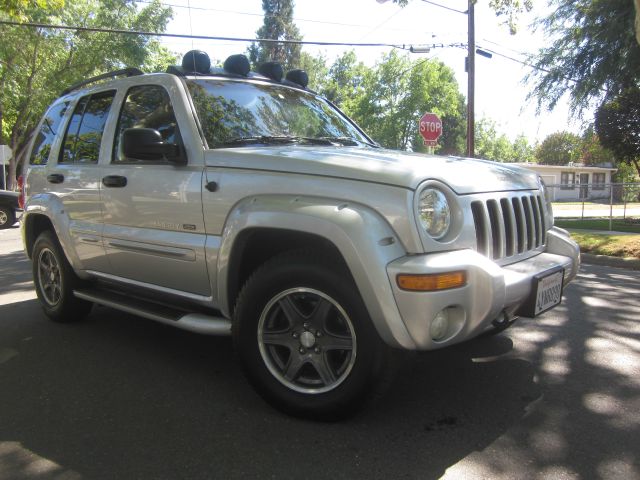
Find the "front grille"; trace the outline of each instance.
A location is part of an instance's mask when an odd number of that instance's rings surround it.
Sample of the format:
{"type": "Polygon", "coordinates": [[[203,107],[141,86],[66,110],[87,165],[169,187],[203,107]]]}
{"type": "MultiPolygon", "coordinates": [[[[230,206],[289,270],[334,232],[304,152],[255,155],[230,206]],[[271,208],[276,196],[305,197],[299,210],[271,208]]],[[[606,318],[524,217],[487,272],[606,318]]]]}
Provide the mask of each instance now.
{"type": "Polygon", "coordinates": [[[476,232],[477,249],[479,253],[496,260],[517,256],[538,248],[544,245],[546,228],[542,198],[538,195],[516,195],[495,199],[472,201],[471,206],[476,232]]]}

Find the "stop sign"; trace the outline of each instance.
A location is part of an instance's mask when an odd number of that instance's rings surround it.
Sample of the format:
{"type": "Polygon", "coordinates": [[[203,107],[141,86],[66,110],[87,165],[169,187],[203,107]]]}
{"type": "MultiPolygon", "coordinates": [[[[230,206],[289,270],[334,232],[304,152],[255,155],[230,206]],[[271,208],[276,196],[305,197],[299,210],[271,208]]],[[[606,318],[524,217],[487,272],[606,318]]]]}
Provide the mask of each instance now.
{"type": "Polygon", "coordinates": [[[438,139],[442,134],[442,121],[436,114],[427,112],[422,117],[420,120],[419,129],[420,133],[424,139],[425,145],[435,145],[438,139]]]}

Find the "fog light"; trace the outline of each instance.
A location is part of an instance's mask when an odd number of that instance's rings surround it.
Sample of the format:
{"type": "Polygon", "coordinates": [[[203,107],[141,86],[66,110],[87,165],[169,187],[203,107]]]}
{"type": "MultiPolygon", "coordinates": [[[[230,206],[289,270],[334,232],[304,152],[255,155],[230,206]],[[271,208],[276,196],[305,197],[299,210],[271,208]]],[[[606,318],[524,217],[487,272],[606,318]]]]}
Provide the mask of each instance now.
{"type": "Polygon", "coordinates": [[[431,322],[430,331],[431,336],[434,341],[438,341],[442,340],[446,336],[449,329],[449,315],[446,309],[439,311],[438,313],[431,322]]]}

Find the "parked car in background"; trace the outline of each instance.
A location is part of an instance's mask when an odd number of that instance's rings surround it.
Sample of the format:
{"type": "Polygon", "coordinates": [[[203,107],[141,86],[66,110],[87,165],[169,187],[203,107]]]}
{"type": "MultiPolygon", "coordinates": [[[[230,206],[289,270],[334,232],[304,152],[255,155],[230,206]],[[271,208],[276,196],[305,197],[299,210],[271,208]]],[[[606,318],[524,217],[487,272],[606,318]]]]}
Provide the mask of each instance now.
{"type": "Polygon", "coordinates": [[[21,210],[19,207],[19,193],[4,190],[0,190],[0,229],[5,229],[10,227],[15,224],[21,210]]]}

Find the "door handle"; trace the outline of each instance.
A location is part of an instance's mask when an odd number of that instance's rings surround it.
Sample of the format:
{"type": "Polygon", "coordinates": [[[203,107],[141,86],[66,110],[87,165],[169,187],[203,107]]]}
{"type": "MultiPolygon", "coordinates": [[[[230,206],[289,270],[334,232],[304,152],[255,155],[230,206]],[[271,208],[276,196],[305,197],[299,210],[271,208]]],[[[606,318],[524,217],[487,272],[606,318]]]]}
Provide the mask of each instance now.
{"type": "Polygon", "coordinates": [[[64,175],[56,173],[54,174],[50,174],[47,176],[47,180],[51,183],[56,184],[63,183],[64,179],[64,175]]]}
{"type": "Polygon", "coordinates": [[[119,188],[127,186],[127,178],[123,176],[113,175],[110,175],[103,177],[102,182],[104,186],[109,187],[117,187],[119,188]]]}

